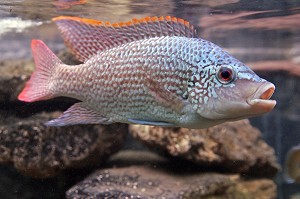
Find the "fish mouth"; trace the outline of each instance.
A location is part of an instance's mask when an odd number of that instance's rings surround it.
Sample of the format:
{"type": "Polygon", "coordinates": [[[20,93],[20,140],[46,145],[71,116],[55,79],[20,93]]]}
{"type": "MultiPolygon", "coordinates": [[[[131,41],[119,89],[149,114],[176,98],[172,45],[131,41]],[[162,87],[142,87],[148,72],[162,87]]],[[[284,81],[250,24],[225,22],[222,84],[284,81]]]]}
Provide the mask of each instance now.
{"type": "Polygon", "coordinates": [[[272,97],[272,96],[275,90],[275,85],[269,82],[265,82],[256,90],[254,94],[253,94],[247,98],[247,103],[253,108],[255,113],[262,113],[271,111],[275,106],[277,101],[269,99],[272,97]]]}

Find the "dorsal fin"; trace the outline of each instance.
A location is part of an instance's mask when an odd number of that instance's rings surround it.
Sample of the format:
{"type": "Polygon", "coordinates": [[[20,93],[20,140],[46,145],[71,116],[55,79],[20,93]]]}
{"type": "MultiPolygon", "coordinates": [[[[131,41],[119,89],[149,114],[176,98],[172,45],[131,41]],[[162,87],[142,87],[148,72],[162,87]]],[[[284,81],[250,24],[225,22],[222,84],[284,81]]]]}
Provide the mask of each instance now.
{"type": "Polygon", "coordinates": [[[114,23],[98,21],[96,20],[76,17],[60,16],[53,19],[56,23],[61,31],[66,44],[80,61],[84,61],[95,54],[100,51],[106,50],[119,45],[137,40],[155,37],[166,36],[182,36],[192,38],[197,36],[196,31],[193,26],[183,19],[168,16],[164,17],[147,17],[139,19],[132,19],[131,21],[127,22],[114,23]]]}

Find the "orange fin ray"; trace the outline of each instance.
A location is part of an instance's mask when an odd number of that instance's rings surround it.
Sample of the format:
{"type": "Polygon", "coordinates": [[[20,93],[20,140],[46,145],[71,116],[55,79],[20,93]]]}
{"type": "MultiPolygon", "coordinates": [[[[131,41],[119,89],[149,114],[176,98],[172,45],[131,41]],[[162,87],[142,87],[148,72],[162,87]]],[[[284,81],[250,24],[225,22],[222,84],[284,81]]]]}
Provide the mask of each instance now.
{"type": "Polygon", "coordinates": [[[114,23],[98,21],[96,20],[76,17],[60,16],[53,19],[56,23],[61,31],[66,44],[70,48],[72,52],[79,60],[83,62],[100,51],[102,51],[133,41],[155,37],[168,36],[180,36],[192,38],[197,37],[196,31],[192,25],[182,19],[168,16],[164,17],[147,17],[139,19],[133,19],[127,22],[114,23]]]}

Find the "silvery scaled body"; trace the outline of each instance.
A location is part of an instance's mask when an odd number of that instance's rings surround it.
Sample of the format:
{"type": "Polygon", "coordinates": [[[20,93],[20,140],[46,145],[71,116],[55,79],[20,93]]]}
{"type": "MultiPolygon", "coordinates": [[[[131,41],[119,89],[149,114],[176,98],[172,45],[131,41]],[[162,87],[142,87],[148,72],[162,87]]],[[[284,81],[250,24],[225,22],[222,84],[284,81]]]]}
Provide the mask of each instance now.
{"type": "Polygon", "coordinates": [[[193,28],[183,20],[175,19],[171,27],[168,18],[157,18],[150,21],[133,21],[132,24],[103,25],[99,22],[67,17],[55,19],[62,32],[67,44],[78,58],[85,63],[75,66],[68,66],[60,62],[54,54],[41,41],[33,40],[32,47],[38,71],[34,74],[23,91],[18,98],[25,101],[33,101],[60,96],[72,97],[82,101],[69,108],[62,116],[47,123],[48,125],[59,126],[76,124],[97,123],[108,124],[116,122],[131,123],[165,126],[176,126],[190,128],[206,128],[224,122],[260,114],[271,110],[275,105],[274,100],[269,100],[274,90],[274,85],[258,77],[252,70],[211,42],[196,37],[193,28]],[[33,85],[38,79],[44,79],[44,83],[40,81],[41,87],[33,85]],[[94,38],[87,38],[92,33],[99,35],[94,38]],[[155,34],[147,35],[147,31],[152,29],[155,34]],[[112,37],[112,32],[116,32],[116,38],[112,37]],[[81,34],[83,38],[79,40],[73,38],[80,38],[81,34]],[[155,25],[159,25],[159,31],[155,25]],[[44,73],[38,73],[39,69],[44,73]],[[48,62],[48,66],[44,66],[48,62]]]}

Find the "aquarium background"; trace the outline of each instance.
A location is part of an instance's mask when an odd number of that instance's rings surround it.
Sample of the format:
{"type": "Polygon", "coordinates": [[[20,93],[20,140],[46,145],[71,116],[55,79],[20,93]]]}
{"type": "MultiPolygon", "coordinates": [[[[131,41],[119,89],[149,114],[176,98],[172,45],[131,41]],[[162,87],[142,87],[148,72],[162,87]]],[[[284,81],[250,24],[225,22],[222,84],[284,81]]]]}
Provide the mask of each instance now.
{"type": "MultiPolygon", "coordinates": [[[[52,17],[63,15],[77,16],[114,22],[127,21],[133,18],[139,18],[147,16],[161,16],[170,15],[185,19],[198,28],[199,36],[213,42],[224,48],[237,58],[246,63],[260,75],[276,85],[276,92],[272,98],[277,100],[277,106],[273,111],[262,116],[251,119],[251,123],[260,129],[266,142],[274,148],[278,161],[284,170],[286,155],[291,148],[300,144],[300,5],[300,1],[296,0],[223,0],[201,1],[191,0],[187,1],[165,0],[140,1],[136,0],[103,1],[97,0],[76,1],[50,0],[41,1],[37,0],[0,0],[0,62],[12,60],[28,60],[32,59],[31,55],[30,44],[31,39],[41,39],[56,53],[66,48],[57,28],[51,21],[52,17]]],[[[5,181],[1,179],[20,179],[24,184],[20,187],[16,187],[16,196],[23,196],[17,191],[35,188],[42,192],[43,188],[52,185],[53,180],[45,180],[37,185],[35,180],[22,176],[9,167],[1,166],[0,176],[8,175],[0,178],[0,187],[13,184],[13,181],[5,181]]],[[[281,171],[275,179],[278,186],[278,198],[289,198],[293,195],[300,192],[300,184],[294,183],[286,183],[281,171]]],[[[140,149],[140,145],[129,138],[126,148],[136,148],[140,149]]],[[[7,107],[1,103],[0,110],[12,111],[13,107],[7,107]]],[[[1,188],[0,192],[3,197],[8,196],[7,191],[1,188]]],[[[53,197],[60,197],[53,191],[53,197]]]]}

